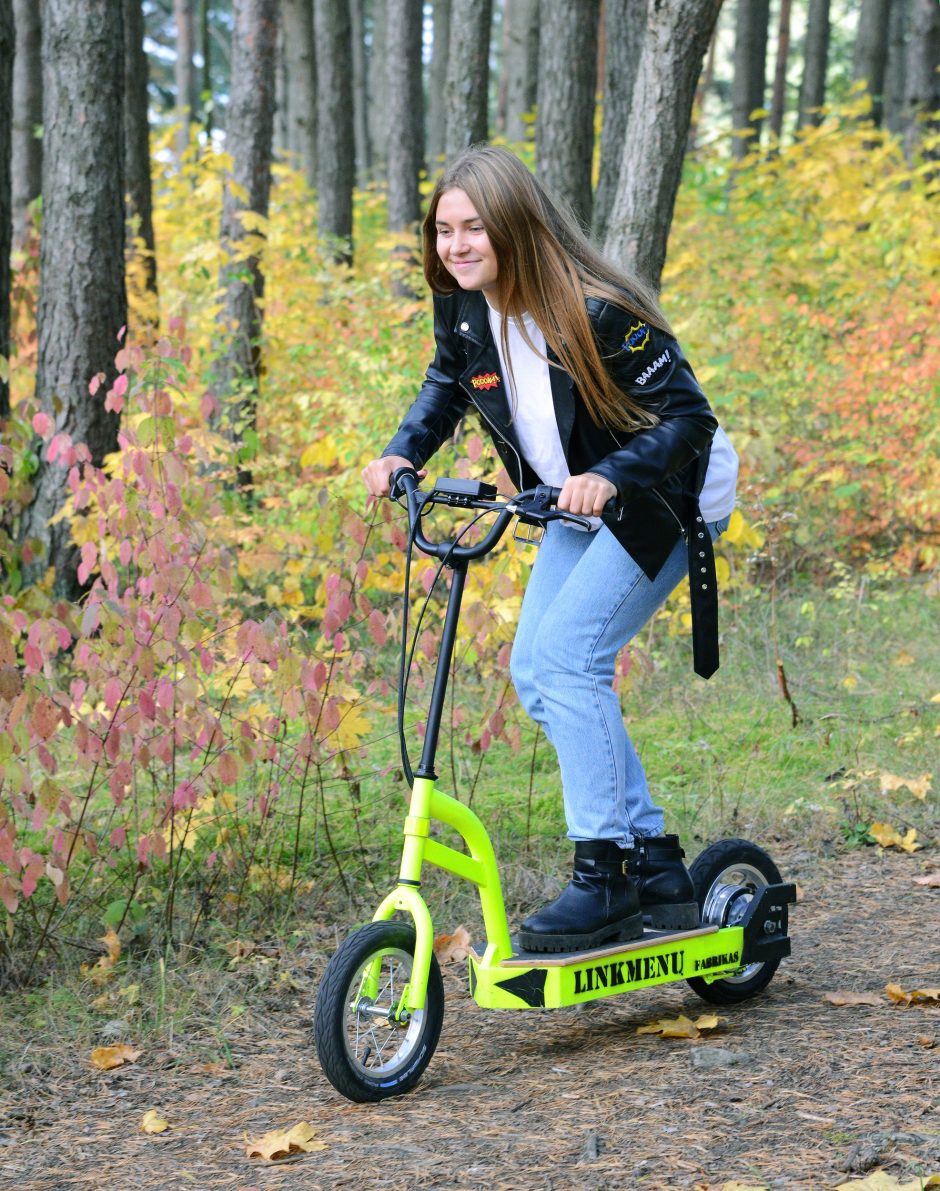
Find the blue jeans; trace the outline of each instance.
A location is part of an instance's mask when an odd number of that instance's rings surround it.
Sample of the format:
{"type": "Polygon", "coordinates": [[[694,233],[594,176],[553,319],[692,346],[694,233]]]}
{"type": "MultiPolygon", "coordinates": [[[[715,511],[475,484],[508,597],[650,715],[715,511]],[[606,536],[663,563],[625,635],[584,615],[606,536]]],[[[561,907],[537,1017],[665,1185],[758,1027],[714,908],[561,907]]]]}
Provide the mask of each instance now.
{"type": "MultiPolygon", "coordinates": [[[[627,733],[613,684],[617,654],[643,627],[687,573],[687,545],[682,537],[652,582],[606,527],[585,534],[556,521],[546,529],[525,593],[511,657],[511,673],[519,699],[530,716],[539,723],[558,754],[568,835],[573,840],[610,839],[627,848],[634,839],[663,833],[663,810],[652,801],[642,765],[627,733]]],[[[714,540],[727,526],[727,519],[708,525],[714,540]]]]}

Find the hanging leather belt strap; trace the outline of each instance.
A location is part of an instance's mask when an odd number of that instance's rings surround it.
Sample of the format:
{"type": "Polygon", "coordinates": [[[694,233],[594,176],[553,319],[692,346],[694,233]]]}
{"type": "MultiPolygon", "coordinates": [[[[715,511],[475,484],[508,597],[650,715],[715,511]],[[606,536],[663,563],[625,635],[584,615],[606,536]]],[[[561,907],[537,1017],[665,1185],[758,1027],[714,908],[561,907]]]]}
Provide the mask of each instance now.
{"type": "Polygon", "coordinates": [[[697,674],[707,680],[719,667],[717,575],[711,535],[696,501],[695,513],[687,535],[694,669],[697,674]]]}

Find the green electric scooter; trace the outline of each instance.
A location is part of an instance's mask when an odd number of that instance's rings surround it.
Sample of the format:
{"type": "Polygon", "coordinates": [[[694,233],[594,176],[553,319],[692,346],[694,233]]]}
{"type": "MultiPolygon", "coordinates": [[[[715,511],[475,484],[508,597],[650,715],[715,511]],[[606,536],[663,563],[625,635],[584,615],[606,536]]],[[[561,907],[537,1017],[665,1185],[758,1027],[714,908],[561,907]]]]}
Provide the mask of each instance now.
{"type": "Polygon", "coordinates": [[[502,500],[492,486],[475,480],[439,479],[430,492],[421,492],[415,472],[402,468],[392,476],[391,496],[406,500],[409,520],[408,561],[415,545],[452,573],[420,764],[412,775],[403,733],[406,680],[407,578],[398,705],[405,771],[412,784],[398,884],[379,905],[370,924],[351,933],[334,953],[321,980],[315,1006],[315,1041],[322,1068],[333,1086],[351,1101],[372,1102],[412,1090],[427,1066],[439,1040],[444,1008],[443,983],[433,948],[434,925],[421,889],[424,867],[434,865],[472,883],[479,891],[485,938],[468,956],[470,991],[477,1004],[490,1009],[542,1009],[573,1005],[650,986],[684,980],[707,1002],[726,1005],[745,1001],[768,986],[782,958],[790,954],[787,905],[795,901],[795,886],[783,883],[775,863],[762,848],[741,839],[726,839],[706,847],[690,868],[702,917],[697,928],[679,931],[646,930],[641,938],[576,952],[540,953],[521,951],[510,935],[494,849],[482,823],[473,810],[436,787],[435,757],[468,564],[493,551],[514,518],[532,529],[560,519],[584,523],[584,519],[555,508],[561,490],[543,485],[502,500]],[[479,511],[472,523],[489,514],[496,519],[479,541],[465,542],[467,526],[449,541],[431,542],[424,536],[423,519],[435,505],[479,511]],[[454,830],[466,846],[464,851],[438,841],[434,829],[439,823],[454,830]]]}

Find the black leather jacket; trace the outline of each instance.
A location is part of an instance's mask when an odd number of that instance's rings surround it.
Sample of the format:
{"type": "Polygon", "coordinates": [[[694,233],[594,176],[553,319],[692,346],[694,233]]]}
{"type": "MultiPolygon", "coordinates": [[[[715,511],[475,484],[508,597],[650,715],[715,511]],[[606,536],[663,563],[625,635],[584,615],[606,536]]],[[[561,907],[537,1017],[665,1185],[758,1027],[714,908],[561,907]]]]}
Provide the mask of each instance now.
{"type": "MultiPolygon", "coordinates": [[[[695,519],[709,449],[717,422],[676,340],[617,307],[592,297],[585,304],[614,383],[660,417],[655,428],[634,433],[595,424],[571,377],[557,366],[550,368],[551,387],[561,442],[571,475],[591,472],[605,477],[616,487],[623,510],[622,519],[609,528],[650,578],[655,578],[680,536],[695,519]]],[[[418,395],[383,454],[403,456],[420,468],[453,433],[459,419],[475,406],[510,477],[520,489],[542,482],[523,458],[513,428],[509,399],[482,292],[458,291],[451,295],[434,297],[436,353],[418,395]]]]}

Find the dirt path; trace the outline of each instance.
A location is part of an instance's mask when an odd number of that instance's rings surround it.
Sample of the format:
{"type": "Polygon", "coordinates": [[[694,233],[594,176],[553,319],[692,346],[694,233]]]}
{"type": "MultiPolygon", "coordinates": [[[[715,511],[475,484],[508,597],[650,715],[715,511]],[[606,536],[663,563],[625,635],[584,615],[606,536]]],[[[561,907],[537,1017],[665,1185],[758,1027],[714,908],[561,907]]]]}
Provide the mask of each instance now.
{"type": "Polygon", "coordinates": [[[828,1188],[877,1168],[908,1177],[940,1173],[940,1007],[832,1007],[821,998],[827,990],[881,991],[890,980],[907,989],[940,986],[940,891],[917,886],[911,880],[937,861],[865,850],[827,861],[793,851],[776,854],[786,877],[798,880],[803,898],[790,917],[795,950],[765,994],[748,1005],[724,1010],[726,1031],[693,1042],[636,1035],[636,1027],[662,1016],[695,1015],[707,1008],[685,985],[666,986],[572,1010],[512,1014],[482,1011],[467,996],[462,965],[446,968],[447,1010],[439,1049],[416,1092],[374,1107],[347,1104],[319,1072],[309,1035],[309,988],[285,995],[281,1010],[251,1017],[230,1042],[235,1071],[194,1063],[185,1039],[109,1074],[66,1068],[35,1044],[27,1046],[12,1078],[20,1084],[0,1105],[0,1187],[28,1191],[104,1186],[123,1189],[424,1188],[494,1189],[719,1188],[729,1179],[764,1187],[828,1188]],[[247,1159],[243,1139],[302,1120],[309,1121],[327,1148],[275,1165],[247,1159]],[[137,1130],[144,1112],[153,1107],[171,1121],[171,1131],[150,1137],[137,1130]]]}

